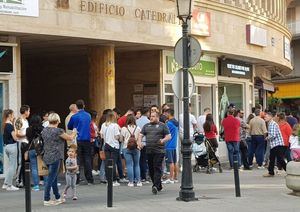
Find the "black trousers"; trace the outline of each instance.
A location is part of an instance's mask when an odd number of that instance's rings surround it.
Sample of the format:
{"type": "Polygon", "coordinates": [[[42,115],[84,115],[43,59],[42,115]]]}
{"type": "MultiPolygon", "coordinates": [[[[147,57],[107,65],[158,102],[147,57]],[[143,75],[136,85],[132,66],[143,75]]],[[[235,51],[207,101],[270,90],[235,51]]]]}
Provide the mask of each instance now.
{"type": "Polygon", "coordinates": [[[243,165],[245,169],[249,169],[248,153],[248,147],[246,141],[244,140],[245,141],[241,141],[240,144],[240,148],[241,158],[243,165]]]}
{"type": "Polygon", "coordinates": [[[162,164],[165,154],[163,153],[149,153],[147,154],[149,173],[154,187],[155,186],[159,192],[162,188],[161,180],[162,176],[162,164]]]}
{"type": "MultiPolygon", "coordinates": [[[[92,175],[91,150],[92,147],[90,141],[77,141],[78,149],[77,151],[78,153],[79,165],[83,165],[84,169],[84,173],[85,177],[89,184],[94,182],[94,180],[92,175]]],[[[79,181],[78,179],[77,181],[79,181]]]]}
{"type": "Polygon", "coordinates": [[[277,158],[277,164],[278,162],[285,171],[286,169],[286,162],[284,160],[286,148],[283,146],[276,146],[270,150],[269,165],[268,169],[269,173],[269,174],[274,175],[274,172],[275,158],[277,158]]]}
{"type": "Polygon", "coordinates": [[[119,149],[116,149],[107,144],[105,144],[104,151],[105,151],[105,155],[106,159],[105,160],[105,169],[106,177],[108,178],[109,176],[108,163],[107,163],[109,159],[112,159],[113,161],[113,181],[117,181],[116,168],[116,163],[120,154],[119,149]]]}

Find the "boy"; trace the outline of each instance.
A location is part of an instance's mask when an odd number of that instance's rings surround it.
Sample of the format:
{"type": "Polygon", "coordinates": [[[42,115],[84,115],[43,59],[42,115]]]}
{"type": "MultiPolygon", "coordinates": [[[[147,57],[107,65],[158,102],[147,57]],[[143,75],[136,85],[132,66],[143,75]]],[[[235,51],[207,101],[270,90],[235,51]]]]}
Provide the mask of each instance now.
{"type": "Polygon", "coordinates": [[[76,150],[77,152],[77,147],[75,144],[71,144],[68,151],[68,157],[66,160],[66,185],[65,189],[63,193],[64,199],[67,195],[67,192],[70,186],[73,192],[73,200],[77,200],[78,199],[76,193],[76,183],[77,177],[76,173],[78,170],[77,160],[76,156],[77,158],[76,150]]]}

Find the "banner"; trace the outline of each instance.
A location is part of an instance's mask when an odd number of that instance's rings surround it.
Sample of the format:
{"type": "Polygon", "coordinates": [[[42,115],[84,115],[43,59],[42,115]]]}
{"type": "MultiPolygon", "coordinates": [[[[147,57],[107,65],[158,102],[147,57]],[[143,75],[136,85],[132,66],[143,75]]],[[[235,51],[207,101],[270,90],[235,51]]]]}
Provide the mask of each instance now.
{"type": "Polygon", "coordinates": [[[0,14],[10,15],[23,16],[29,16],[38,17],[39,15],[39,0],[0,0],[0,14]]]}

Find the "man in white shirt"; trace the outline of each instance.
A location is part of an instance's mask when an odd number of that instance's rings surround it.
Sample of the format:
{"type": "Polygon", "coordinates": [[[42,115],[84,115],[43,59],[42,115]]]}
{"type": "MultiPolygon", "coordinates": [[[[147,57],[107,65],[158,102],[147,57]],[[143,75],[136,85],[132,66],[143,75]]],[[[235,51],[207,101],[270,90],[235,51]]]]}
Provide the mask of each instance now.
{"type": "Polygon", "coordinates": [[[28,141],[26,135],[26,130],[29,126],[27,119],[29,117],[30,113],[30,107],[27,105],[23,105],[20,109],[20,114],[21,114],[20,118],[17,119],[15,124],[17,140],[18,150],[18,157],[17,182],[17,187],[23,187],[25,180],[25,167],[24,154],[26,150],[27,152],[28,146],[27,148],[28,141]]]}
{"type": "MultiPolygon", "coordinates": [[[[190,135],[190,139],[192,139],[195,131],[196,131],[197,127],[197,122],[195,116],[191,114],[191,104],[189,104],[189,119],[190,135]]],[[[179,117],[179,122],[181,138],[183,138],[184,125],[183,114],[180,114],[179,117]]]]}
{"type": "Polygon", "coordinates": [[[200,115],[197,120],[197,126],[200,133],[204,133],[204,131],[203,126],[206,120],[207,113],[208,114],[212,113],[211,112],[211,109],[209,108],[205,108],[204,111],[203,115],[200,115]]]}

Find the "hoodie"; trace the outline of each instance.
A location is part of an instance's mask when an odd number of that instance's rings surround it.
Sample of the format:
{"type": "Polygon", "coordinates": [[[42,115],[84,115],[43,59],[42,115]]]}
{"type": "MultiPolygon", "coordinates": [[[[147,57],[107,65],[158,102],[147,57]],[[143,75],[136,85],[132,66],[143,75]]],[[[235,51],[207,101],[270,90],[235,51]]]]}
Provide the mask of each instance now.
{"type": "Polygon", "coordinates": [[[174,118],[172,119],[170,119],[167,123],[167,125],[169,129],[171,136],[171,140],[168,141],[165,146],[166,150],[176,150],[177,146],[177,142],[179,129],[179,122],[174,118]]]}
{"type": "Polygon", "coordinates": [[[292,129],[288,123],[289,122],[281,122],[283,123],[279,123],[280,132],[281,132],[283,138],[284,144],[284,146],[289,146],[289,139],[292,134],[292,129]]]}

